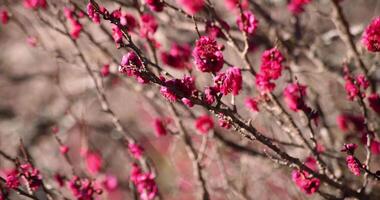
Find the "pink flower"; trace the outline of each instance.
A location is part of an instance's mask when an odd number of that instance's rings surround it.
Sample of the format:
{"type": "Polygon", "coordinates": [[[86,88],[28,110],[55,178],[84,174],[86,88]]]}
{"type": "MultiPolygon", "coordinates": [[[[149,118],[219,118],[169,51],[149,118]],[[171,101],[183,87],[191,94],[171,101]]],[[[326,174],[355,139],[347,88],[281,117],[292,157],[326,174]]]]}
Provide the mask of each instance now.
{"type": "Polygon", "coordinates": [[[144,84],[149,82],[149,81],[146,77],[142,76],[141,70],[143,65],[140,59],[137,55],[137,54],[132,51],[123,56],[119,68],[119,72],[126,75],[131,77],[132,76],[136,78],[138,82],[144,84]]]}
{"type": "Polygon", "coordinates": [[[37,42],[38,42],[36,37],[32,36],[28,36],[27,39],[27,43],[32,47],[36,47],[37,46],[37,42]]]}
{"type": "Polygon", "coordinates": [[[144,151],[144,149],[139,145],[135,143],[129,143],[128,148],[130,152],[134,157],[134,158],[139,159],[140,159],[144,151]]]}
{"type": "Polygon", "coordinates": [[[220,71],[223,66],[224,63],[223,54],[219,47],[218,46],[216,40],[207,36],[202,36],[196,43],[196,45],[193,51],[193,56],[195,59],[195,63],[198,69],[199,70],[203,72],[211,72],[215,73],[219,71],[220,71]]]}
{"type": "Polygon", "coordinates": [[[46,8],[47,6],[46,0],[24,0],[23,4],[25,8],[30,9],[46,8]]]}
{"type": "Polygon", "coordinates": [[[164,8],[164,4],[162,0],[145,0],[145,2],[151,10],[157,12],[161,12],[163,9],[164,8]]]}
{"type": "Polygon", "coordinates": [[[192,15],[196,14],[197,13],[201,10],[202,10],[205,4],[204,0],[190,0],[192,1],[186,0],[177,0],[179,4],[181,4],[184,8],[184,10],[192,15]]]}
{"type": "Polygon", "coordinates": [[[204,116],[201,116],[196,119],[195,126],[198,131],[203,134],[207,134],[209,131],[213,129],[214,125],[213,118],[207,115],[202,115],[204,116]]]}
{"type": "Polygon", "coordinates": [[[239,94],[239,92],[242,88],[242,77],[240,68],[236,67],[232,67],[227,69],[225,73],[219,73],[214,79],[215,88],[219,91],[224,95],[231,93],[235,96],[239,94]]]}
{"type": "MultiPolygon", "coordinates": [[[[239,0],[225,0],[225,5],[228,10],[232,10],[236,8],[238,8],[238,6],[239,0]]],[[[249,5],[249,4],[248,0],[243,0],[241,1],[241,5],[243,9],[243,10],[248,9],[249,5]]]]}
{"type": "Polygon", "coordinates": [[[203,99],[205,103],[207,103],[209,105],[213,104],[215,102],[217,93],[217,89],[216,89],[213,87],[207,87],[205,90],[203,99]]]}
{"type": "Polygon", "coordinates": [[[360,176],[360,167],[361,165],[359,161],[352,155],[348,155],[346,158],[346,162],[347,166],[352,173],[357,176],[360,176]]]}
{"type": "Polygon", "coordinates": [[[6,174],[6,186],[11,189],[14,189],[19,187],[20,186],[19,175],[17,170],[15,170],[17,169],[13,170],[6,174]]]}
{"type": "Polygon", "coordinates": [[[375,17],[377,18],[373,19],[371,23],[366,28],[363,34],[362,38],[362,42],[367,49],[368,51],[375,52],[379,52],[380,50],[380,17],[375,17]]]}
{"type": "Polygon", "coordinates": [[[253,98],[246,98],[245,102],[245,106],[251,110],[252,111],[257,112],[259,111],[258,104],[257,100],[253,98]]]}
{"type": "Polygon", "coordinates": [[[154,126],[155,132],[157,137],[165,136],[167,133],[164,123],[161,119],[157,118],[154,121],[154,126]]]}
{"type": "Polygon", "coordinates": [[[97,174],[100,170],[102,166],[102,159],[101,155],[95,152],[87,152],[85,156],[87,168],[90,173],[93,174],[97,174]]]}
{"type": "Polygon", "coordinates": [[[75,39],[79,38],[81,32],[83,28],[82,26],[76,17],[74,10],[67,7],[64,7],[64,14],[67,19],[70,23],[71,25],[71,29],[70,34],[73,39],[75,39]]]}
{"type": "Polygon", "coordinates": [[[38,189],[42,184],[42,178],[38,169],[34,168],[31,164],[27,163],[25,164],[20,165],[20,176],[23,176],[26,180],[28,184],[28,185],[33,191],[37,191],[38,189]]]}
{"type": "Polygon", "coordinates": [[[160,92],[168,101],[173,102],[177,101],[178,97],[176,93],[180,93],[185,97],[191,97],[194,91],[195,92],[196,91],[195,87],[195,83],[193,77],[187,76],[186,76],[182,79],[174,79],[166,81],[165,82],[165,86],[161,86],[160,91],[160,92]]]}
{"type": "Polygon", "coordinates": [[[227,120],[223,117],[219,117],[218,122],[220,127],[222,127],[226,129],[230,129],[232,125],[231,125],[230,121],[227,120]]]}
{"type": "Polygon", "coordinates": [[[58,173],[57,172],[54,176],[54,180],[56,181],[59,186],[59,187],[63,187],[65,184],[65,177],[61,175],[58,173]]]}
{"type": "Polygon", "coordinates": [[[60,146],[60,152],[63,154],[67,154],[69,150],[69,147],[64,145],[60,146]]]}
{"type": "Polygon", "coordinates": [[[174,43],[169,51],[161,53],[161,59],[163,63],[167,65],[176,69],[182,69],[189,68],[191,67],[189,62],[191,54],[191,49],[189,45],[185,44],[186,45],[181,45],[174,43]]]}
{"type": "Polygon", "coordinates": [[[96,12],[94,7],[92,3],[90,1],[87,5],[87,13],[89,17],[94,23],[99,24],[100,22],[100,15],[97,13],[96,12]]]}
{"type": "Polygon", "coordinates": [[[93,182],[87,179],[82,179],[76,176],[75,176],[70,180],[69,185],[69,186],[74,196],[79,200],[91,200],[95,199],[94,195],[103,193],[102,192],[102,190],[100,189],[95,188],[93,182]]]}
{"type": "Polygon", "coordinates": [[[157,31],[158,25],[154,16],[149,14],[145,14],[141,16],[142,25],[140,31],[140,35],[143,37],[148,38],[154,34],[157,31]]]}
{"type": "Polygon", "coordinates": [[[102,182],[103,187],[109,192],[111,192],[117,189],[118,185],[118,181],[117,177],[116,177],[112,175],[107,175],[102,182]]]}
{"type": "Polygon", "coordinates": [[[157,196],[158,192],[158,188],[154,179],[155,178],[154,174],[153,174],[149,172],[146,173],[141,170],[139,166],[135,163],[133,163],[132,168],[130,174],[130,178],[132,182],[135,186],[137,190],[137,191],[140,195],[140,199],[143,200],[151,200],[153,199],[157,196]]]}
{"type": "Polygon", "coordinates": [[[379,114],[380,114],[380,98],[379,94],[375,93],[374,93],[369,96],[368,97],[369,106],[373,109],[372,110],[379,114]]]}
{"type": "Polygon", "coordinates": [[[240,30],[245,32],[246,33],[250,35],[254,34],[258,26],[258,21],[255,17],[251,11],[245,11],[242,16],[239,17],[236,22],[240,30]]]}
{"type": "Polygon", "coordinates": [[[346,152],[347,154],[352,155],[354,154],[356,149],[358,146],[359,145],[351,143],[349,144],[344,144],[343,148],[341,150],[342,152],[346,152]]]}
{"type": "Polygon", "coordinates": [[[9,19],[9,15],[7,10],[1,10],[0,13],[1,23],[4,25],[8,23],[9,19]]]}
{"type": "Polygon", "coordinates": [[[348,114],[342,114],[338,116],[337,116],[336,120],[339,128],[343,131],[346,132],[350,130],[356,131],[360,131],[359,132],[363,130],[365,126],[364,123],[364,118],[360,116],[356,116],[348,114]]]}
{"type": "Polygon", "coordinates": [[[319,188],[320,184],[320,180],[316,178],[310,178],[308,177],[308,173],[303,171],[297,170],[293,170],[292,175],[292,179],[300,189],[304,192],[309,195],[315,193],[319,188]]]}
{"type": "Polygon", "coordinates": [[[108,64],[106,64],[102,66],[100,73],[102,77],[106,77],[109,76],[110,72],[110,65],[108,64]]]}
{"type": "Polygon", "coordinates": [[[128,32],[129,32],[133,31],[137,26],[138,28],[138,23],[134,16],[130,14],[126,13],[124,14],[120,14],[122,15],[118,18],[120,19],[120,24],[126,28],[128,32]]]}
{"type": "Polygon", "coordinates": [[[294,83],[293,84],[289,84],[284,90],[284,99],[290,109],[296,112],[303,109],[305,106],[305,104],[303,98],[306,94],[306,86],[294,83]]]}
{"type": "Polygon", "coordinates": [[[112,30],[112,36],[113,38],[115,43],[122,43],[123,35],[122,31],[121,30],[117,25],[113,25],[112,30]]]}
{"type": "Polygon", "coordinates": [[[304,12],[304,6],[310,3],[312,1],[310,0],[291,0],[288,5],[288,10],[292,12],[293,15],[297,15],[303,12],[304,12]]]}
{"type": "Polygon", "coordinates": [[[271,80],[277,80],[281,75],[283,67],[284,69],[283,63],[285,59],[281,52],[276,48],[272,48],[263,52],[261,59],[261,62],[260,71],[256,76],[256,85],[261,92],[262,93],[274,91],[275,85],[271,80]]]}
{"type": "Polygon", "coordinates": [[[372,153],[376,155],[380,153],[380,142],[376,140],[371,140],[370,149],[372,153]]]}
{"type": "Polygon", "coordinates": [[[353,100],[356,97],[360,95],[360,90],[354,82],[350,79],[346,79],[345,85],[345,89],[349,100],[353,100]]]}
{"type": "Polygon", "coordinates": [[[305,165],[314,171],[318,170],[317,169],[317,162],[315,158],[311,156],[309,156],[305,159],[304,163],[305,165]]]}
{"type": "Polygon", "coordinates": [[[370,84],[368,80],[366,78],[364,74],[360,74],[356,76],[356,81],[360,87],[361,86],[363,89],[367,89],[368,88],[370,84]]]}

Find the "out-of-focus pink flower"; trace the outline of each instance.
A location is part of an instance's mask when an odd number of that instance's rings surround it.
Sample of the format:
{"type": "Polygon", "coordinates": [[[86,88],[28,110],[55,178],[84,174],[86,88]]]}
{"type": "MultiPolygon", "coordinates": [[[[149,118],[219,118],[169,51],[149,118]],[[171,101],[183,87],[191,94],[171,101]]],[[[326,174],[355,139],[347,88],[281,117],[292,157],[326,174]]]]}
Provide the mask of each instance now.
{"type": "Polygon", "coordinates": [[[363,34],[362,38],[362,42],[368,51],[375,52],[379,52],[380,50],[380,16],[379,16],[374,19],[371,22],[366,28],[363,34]]]}
{"type": "Polygon", "coordinates": [[[1,23],[4,25],[8,23],[9,19],[9,15],[7,10],[1,10],[0,13],[1,23]]]}
{"type": "Polygon", "coordinates": [[[134,16],[128,13],[124,13],[126,14],[122,14],[119,18],[120,20],[120,24],[126,27],[127,31],[131,32],[132,31],[137,27],[138,27],[138,23],[134,16]]]}
{"type": "Polygon", "coordinates": [[[189,68],[191,67],[189,62],[191,54],[191,48],[189,45],[185,44],[186,45],[181,45],[176,43],[172,44],[172,45],[170,50],[166,52],[162,52],[161,55],[162,62],[167,65],[176,69],[182,69],[189,68]]]}
{"type": "Polygon", "coordinates": [[[165,136],[167,133],[163,120],[159,119],[161,118],[158,118],[154,119],[154,126],[155,132],[157,137],[165,136]]]}
{"type": "Polygon", "coordinates": [[[143,147],[142,147],[139,145],[135,143],[129,143],[128,146],[128,148],[130,152],[133,156],[134,158],[139,159],[140,159],[144,151],[143,147]]]}
{"type": "Polygon", "coordinates": [[[23,3],[24,7],[28,9],[35,9],[42,8],[46,8],[47,6],[46,0],[24,0],[23,3]]]}
{"type": "Polygon", "coordinates": [[[347,154],[352,155],[354,154],[356,149],[358,146],[357,144],[351,143],[349,144],[344,144],[342,149],[341,150],[342,152],[346,152],[347,154]]]}
{"type": "Polygon", "coordinates": [[[361,116],[356,116],[348,114],[342,114],[338,116],[337,117],[336,119],[338,127],[343,131],[346,132],[350,130],[356,131],[360,131],[359,132],[363,130],[365,126],[364,123],[364,118],[361,116]]]}
{"type": "Polygon", "coordinates": [[[40,174],[39,170],[33,167],[31,164],[27,163],[25,164],[20,165],[20,170],[19,173],[21,174],[19,175],[24,177],[29,187],[33,191],[37,191],[38,189],[42,184],[42,177],[40,174]]]}
{"type": "MultiPolygon", "coordinates": [[[[225,5],[228,10],[232,10],[236,8],[238,8],[238,6],[239,0],[225,0],[225,5]]],[[[242,0],[241,3],[242,9],[244,10],[248,9],[249,5],[249,4],[248,0],[242,0]]]]}
{"type": "Polygon", "coordinates": [[[231,93],[235,96],[238,95],[242,87],[242,77],[240,68],[236,67],[230,67],[223,73],[219,73],[214,79],[215,88],[224,95],[231,93]]]}
{"type": "Polygon", "coordinates": [[[360,167],[361,165],[359,161],[352,155],[348,155],[346,158],[346,162],[347,166],[352,173],[357,176],[360,176],[360,167]]]}
{"type": "Polygon", "coordinates": [[[117,177],[116,177],[112,175],[107,175],[102,182],[103,187],[109,192],[111,192],[117,189],[118,187],[118,181],[117,177]]]}
{"type": "Polygon", "coordinates": [[[195,126],[198,131],[203,134],[207,134],[209,131],[213,129],[214,125],[213,118],[207,115],[202,115],[204,116],[201,116],[196,119],[195,126]]]}
{"type": "Polygon", "coordinates": [[[100,73],[102,77],[106,77],[109,76],[110,72],[110,65],[108,64],[106,64],[102,66],[100,73]]]}
{"type": "Polygon", "coordinates": [[[380,114],[380,98],[379,94],[375,93],[371,94],[369,97],[368,95],[368,100],[369,104],[373,111],[377,112],[376,113],[380,114]]]}
{"type": "Polygon", "coordinates": [[[303,12],[304,12],[304,6],[305,6],[311,2],[311,0],[291,0],[288,5],[288,10],[292,12],[293,15],[297,15],[303,12]]]}
{"type": "Polygon", "coordinates": [[[370,149],[372,153],[376,155],[379,154],[380,154],[380,142],[376,140],[372,140],[370,145],[370,149]]]}
{"type": "Polygon", "coordinates": [[[145,2],[151,10],[157,12],[161,12],[163,9],[164,8],[164,4],[162,0],[145,0],[145,2]]]}
{"type": "Polygon", "coordinates": [[[258,104],[257,100],[253,98],[248,97],[248,98],[245,99],[245,106],[252,111],[257,112],[259,111],[258,104]]]}
{"type": "Polygon", "coordinates": [[[205,4],[204,0],[177,0],[179,4],[183,6],[184,10],[192,15],[196,14],[197,13],[201,10],[202,10],[205,4]]]}
{"type": "Polygon", "coordinates": [[[85,155],[86,163],[88,172],[90,172],[92,174],[97,174],[100,170],[102,166],[102,158],[100,154],[96,152],[87,152],[85,155]]]}
{"type": "Polygon", "coordinates": [[[223,54],[219,47],[218,46],[216,40],[207,36],[202,36],[196,43],[196,45],[193,51],[193,56],[195,60],[195,63],[198,69],[199,70],[203,72],[211,72],[215,73],[219,71],[223,67],[224,61],[223,54]]]}
{"type": "Polygon", "coordinates": [[[284,90],[284,99],[290,109],[296,112],[303,109],[305,106],[304,99],[303,99],[306,95],[306,86],[300,84],[294,83],[293,84],[289,84],[284,90]]]}
{"type": "Polygon", "coordinates": [[[224,128],[226,129],[230,129],[232,125],[231,125],[230,121],[226,120],[223,116],[220,116],[218,120],[219,126],[224,128]]]}
{"type": "Polygon", "coordinates": [[[64,14],[67,20],[70,22],[71,26],[70,34],[73,40],[74,39],[78,39],[83,28],[82,24],[80,23],[75,14],[75,10],[68,7],[64,7],[64,14]]]}
{"type": "Polygon", "coordinates": [[[63,154],[67,154],[69,150],[69,147],[64,145],[61,145],[60,148],[60,152],[63,154]]]}
{"type": "Polygon", "coordinates": [[[149,38],[157,31],[158,25],[154,16],[149,14],[145,14],[141,16],[141,20],[142,24],[140,30],[140,34],[142,37],[149,38]]]}
{"type": "Polygon", "coordinates": [[[239,16],[236,22],[240,30],[245,32],[246,33],[250,35],[254,34],[258,26],[258,21],[254,15],[251,11],[245,11],[242,16],[239,16]]]}
{"type": "Polygon", "coordinates": [[[36,47],[37,46],[37,42],[38,42],[36,37],[32,36],[28,36],[27,39],[27,43],[32,47],[36,47]]]}
{"type": "Polygon", "coordinates": [[[65,177],[61,175],[58,173],[57,172],[54,176],[54,180],[58,183],[59,187],[63,187],[65,184],[65,177]]]}
{"type": "Polygon", "coordinates": [[[115,43],[121,43],[123,38],[123,34],[121,30],[117,25],[113,25],[112,30],[112,36],[114,40],[115,43]]]}

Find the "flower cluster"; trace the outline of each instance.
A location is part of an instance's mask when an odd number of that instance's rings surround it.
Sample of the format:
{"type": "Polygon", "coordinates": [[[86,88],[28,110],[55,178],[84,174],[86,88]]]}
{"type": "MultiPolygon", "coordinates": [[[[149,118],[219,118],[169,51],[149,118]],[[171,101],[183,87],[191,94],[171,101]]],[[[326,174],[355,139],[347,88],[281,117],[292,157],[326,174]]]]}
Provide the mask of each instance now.
{"type": "Polygon", "coordinates": [[[284,69],[283,63],[285,59],[281,52],[276,48],[272,48],[272,49],[267,50],[262,54],[261,61],[260,71],[256,76],[256,85],[258,88],[262,93],[274,91],[275,85],[271,80],[277,80],[281,75],[283,67],[284,69]]]}
{"type": "Polygon", "coordinates": [[[198,69],[199,70],[203,72],[211,72],[215,73],[219,71],[220,71],[223,66],[224,62],[223,54],[215,39],[211,38],[207,36],[202,36],[196,43],[196,45],[193,51],[193,56],[195,60],[195,63],[198,69]]]}
{"type": "Polygon", "coordinates": [[[215,89],[224,95],[231,93],[235,96],[239,94],[239,92],[242,88],[242,77],[240,68],[236,67],[232,67],[228,69],[227,68],[226,72],[220,73],[214,78],[215,89]]]}
{"type": "Polygon", "coordinates": [[[181,4],[183,6],[184,10],[192,15],[196,14],[197,13],[201,10],[202,10],[205,4],[204,0],[190,0],[192,1],[186,0],[177,0],[179,4],[181,4]]]}
{"type": "Polygon", "coordinates": [[[140,159],[144,151],[143,147],[142,147],[139,145],[135,143],[129,143],[128,146],[128,148],[130,152],[133,156],[134,158],[139,159],[140,159]]]}
{"type": "Polygon", "coordinates": [[[176,69],[182,69],[189,68],[191,67],[189,62],[191,54],[191,49],[189,45],[185,44],[186,45],[182,45],[175,43],[173,43],[169,51],[163,52],[161,54],[161,59],[163,63],[167,65],[176,69]]]}
{"type": "Polygon", "coordinates": [[[96,12],[94,7],[92,3],[90,1],[87,5],[87,13],[89,17],[94,23],[99,24],[100,22],[100,15],[96,12]]]}
{"type": "Polygon", "coordinates": [[[347,94],[348,99],[352,101],[353,100],[357,97],[365,98],[365,93],[362,91],[366,90],[369,86],[369,82],[363,74],[360,74],[355,77],[352,77],[352,75],[350,73],[347,65],[345,65],[344,68],[345,89],[347,94]]]}
{"type": "Polygon", "coordinates": [[[363,34],[362,38],[362,42],[367,49],[368,51],[375,52],[380,52],[380,16],[372,20],[372,22],[366,28],[363,34]]]}
{"type": "Polygon", "coordinates": [[[46,8],[47,7],[47,3],[46,0],[24,0],[23,3],[24,7],[30,9],[46,8]]]}
{"type": "MultiPolygon", "coordinates": [[[[292,175],[292,179],[301,190],[307,194],[312,194],[318,191],[320,184],[320,180],[316,178],[310,177],[310,175],[308,172],[300,170],[293,170],[292,175]]],[[[308,157],[305,161],[305,165],[311,169],[315,171],[317,168],[315,159],[311,157],[308,157]]]]}
{"type": "Polygon", "coordinates": [[[40,174],[38,169],[34,168],[31,164],[27,163],[25,164],[21,164],[17,169],[13,170],[7,174],[6,180],[6,184],[8,188],[14,189],[20,186],[20,179],[23,178],[26,182],[29,188],[34,191],[37,191],[38,189],[42,184],[42,178],[40,174]]]}
{"type": "Polygon", "coordinates": [[[206,134],[211,130],[213,129],[214,125],[213,118],[208,115],[205,115],[198,117],[195,122],[195,126],[198,131],[202,134],[206,134]]]}
{"type": "Polygon", "coordinates": [[[183,98],[181,99],[183,103],[184,103],[190,107],[192,107],[192,103],[189,99],[196,91],[194,78],[189,76],[185,76],[184,78],[180,79],[173,79],[165,81],[165,86],[161,86],[160,92],[168,101],[173,102],[177,101],[179,97],[178,97],[176,93],[179,92],[182,94],[183,98]]]}
{"type": "Polygon", "coordinates": [[[157,12],[161,12],[163,9],[164,8],[164,4],[162,0],[145,0],[145,2],[151,10],[157,12]]]}
{"type": "Polygon", "coordinates": [[[75,39],[79,38],[81,32],[83,28],[82,24],[79,22],[79,18],[83,17],[83,13],[82,12],[76,13],[75,10],[67,7],[65,7],[64,10],[64,14],[67,19],[70,23],[72,27],[71,28],[70,34],[73,39],[75,39]]]}
{"type": "Polygon", "coordinates": [[[95,188],[92,182],[93,181],[91,181],[87,179],[82,179],[77,176],[74,176],[71,180],[70,179],[69,186],[73,194],[76,198],[78,200],[93,200],[95,199],[95,195],[98,195],[102,193],[102,190],[98,188],[95,188]]]}
{"type": "Polygon", "coordinates": [[[303,12],[304,12],[304,6],[310,3],[312,1],[310,0],[291,0],[288,4],[288,10],[292,12],[293,15],[297,15],[303,12]]]}
{"type": "Polygon", "coordinates": [[[359,176],[361,171],[360,172],[361,166],[361,164],[359,160],[355,157],[354,156],[355,151],[358,146],[355,144],[345,144],[343,147],[342,152],[346,152],[347,153],[346,162],[347,166],[352,173],[357,176],[359,176]]]}
{"type": "Polygon", "coordinates": [[[296,112],[303,109],[306,105],[305,106],[304,98],[306,95],[306,86],[296,83],[291,83],[293,84],[288,84],[288,85],[284,90],[284,99],[290,109],[296,112]]]}
{"type": "Polygon", "coordinates": [[[245,11],[237,20],[236,22],[240,30],[243,31],[249,35],[250,35],[254,34],[258,26],[258,21],[254,15],[251,11],[245,11]]]}
{"type": "Polygon", "coordinates": [[[132,182],[135,186],[137,190],[140,195],[141,200],[150,200],[154,199],[157,195],[158,191],[158,188],[154,179],[155,175],[149,172],[148,173],[144,173],[139,166],[135,163],[133,163],[132,168],[130,174],[130,178],[132,182]]]}
{"type": "Polygon", "coordinates": [[[143,66],[141,61],[137,54],[133,52],[130,52],[128,53],[122,57],[122,60],[119,67],[119,72],[120,72],[128,76],[132,76],[136,78],[139,83],[148,83],[149,81],[147,78],[143,77],[141,71],[143,66]]]}

